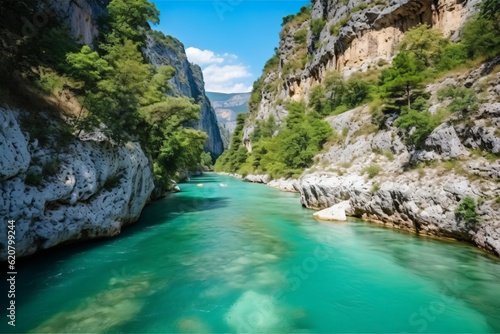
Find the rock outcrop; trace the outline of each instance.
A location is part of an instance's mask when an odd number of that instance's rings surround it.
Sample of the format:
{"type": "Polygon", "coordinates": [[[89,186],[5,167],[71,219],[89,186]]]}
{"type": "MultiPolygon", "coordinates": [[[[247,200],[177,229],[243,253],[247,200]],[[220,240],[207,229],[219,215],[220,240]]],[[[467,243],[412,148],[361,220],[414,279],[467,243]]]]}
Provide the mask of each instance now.
{"type": "MultiPolygon", "coordinates": [[[[43,145],[35,138],[30,138],[30,134],[21,130],[20,123],[22,117],[29,117],[29,113],[1,108],[0,113],[0,155],[1,159],[0,186],[0,216],[6,220],[15,220],[16,232],[16,253],[18,257],[32,254],[41,249],[45,249],[59,244],[96,238],[113,236],[119,233],[122,227],[137,220],[154,187],[150,163],[138,143],[131,143],[118,147],[99,134],[83,134],[80,139],[74,137],[59,145],[56,140],[43,145]]],[[[0,259],[5,261],[7,254],[7,238],[0,238],[0,259]]],[[[6,235],[6,224],[0,224],[0,234],[6,235]]]]}
{"type": "MultiPolygon", "coordinates": [[[[319,211],[348,201],[350,207],[347,214],[390,227],[410,231],[418,234],[458,239],[472,244],[500,256],[500,162],[498,156],[500,149],[500,76],[498,69],[500,57],[477,68],[467,71],[457,71],[427,86],[426,92],[429,96],[429,113],[436,113],[447,107],[453,101],[439,98],[437,92],[449,85],[473,90],[476,96],[480,96],[478,110],[464,116],[456,115],[436,128],[417,149],[414,145],[407,145],[399,128],[392,124],[397,115],[388,115],[383,127],[375,126],[369,106],[365,105],[325,119],[336,132],[336,139],[331,141],[326,149],[314,158],[314,164],[297,179],[273,179],[261,176],[245,176],[248,181],[265,183],[280,190],[300,192],[303,206],[319,211]],[[466,196],[474,199],[481,219],[478,223],[467,223],[456,210],[466,196]]],[[[389,65],[405,32],[420,23],[425,23],[454,40],[459,39],[462,27],[468,17],[478,12],[478,1],[436,0],[372,1],[368,2],[359,0],[341,1],[315,0],[310,14],[285,25],[281,35],[278,55],[279,63],[275,68],[265,70],[262,79],[261,102],[248,118],[244,128],[243,143],[247,148],[251,148],[250,138],[257,121],[266,120],[272,115],[279,124],[287,117],[286,101],[308,101],[310,89],[323,81],[329,71],[336,71],[345,78],[369,76],[389,65]],[[322,29],[314,34],[310,27],[314,19],[322,29]]]]}
{"type": "MultiPolygon", "coordinates": [[[[385,130],[377,130],[371,123],[370,108],[365,105],[326,119],[337,133],[344,133],[339,141],[326,151],[316,156],[314,166],[305,171],[299,179],[284,179],[272,180],[268,177],[247,175],[245,180],[265,183],[280,190],[295,191],[301,194],[301,203],[308,208],[320,210],[348,202],[347,214],[389,227],[413,232],[422,235],[451,238],[467,242],[500,256],[500,165],[497,153],[500,129],[500,105],[496,102],[500,95],[500,72],[482,74],[479,70],[468,73],[459,74],[428,86],[427,91],[433,104],[430,110],[446,107],[451,101],[439,101],[436,97],[438,91],[451,83],[460,87],[471,81],[471,75],[476,75],[470,88],[484,97],[476,112],[468,115],[465,122],[459,118],[436,127],[418,149],[405,145],[400,135],[400,130],[389,124],[385,130]],[[473,224],[466,222],[456,211],[464,197],[472,197],[477,202],[477,212],[481,218],[481,222],[473,224]],[[370,168],[376,171],[369,175],[370,168]]],[[[487,62],[481,68],[489,67],[487,62]]]]}
{"type": "Polygon", "coordinates": [[[99,17],[107,12],[106,8],[112,0],[43,0],[40,5],[46,5],[55,15],[62,20],[69,26],[71,34],[77,39],[85,44],[92,45],[96,36],[98,35],[98,27],[97,20],[99,17]]]}
{"type": "Polygon", "coordinates": [[[349,201],[345,201],[334,205],[326,209],[321,210],[314,213],[313,217],[319,220],[330,221],[347,221],[346,211],[351,210],[349,201]]]}
{"type": "Polygon", "coordinates": [[[201,108],[199,121],[188,124],[196,129],[201,130],[207,133],[208,137],[205,149],[217,157],[223,152],[224,148],[215,112],[210,102],[205,93],[203,75],[201,69],[198,65],[190,63],[187,58],[183,44],[176,39],[170,36],[163,36],[159,34],[149,34],[147,38],[146,45],[144,52],[150,63],[157,67],[165,65],[170,65],[176,70],[176,74],[170,81],[172,89],[168,94],[186,96],[193,99],[199,104],[201,108]]]}

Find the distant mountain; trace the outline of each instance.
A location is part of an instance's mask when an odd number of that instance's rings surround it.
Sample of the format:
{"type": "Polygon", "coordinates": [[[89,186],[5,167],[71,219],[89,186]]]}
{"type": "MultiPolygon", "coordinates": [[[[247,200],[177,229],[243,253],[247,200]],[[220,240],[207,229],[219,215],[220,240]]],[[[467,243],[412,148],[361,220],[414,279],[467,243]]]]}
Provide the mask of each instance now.
{"type": "Polygon", "coordinates": [[[236,126],[236,115],[239,113],[248,113],[248,103],[251,93],[231,93],[231,94],[211,92],[206,92],[206,95],[211,102],[216,114],[225,150],[229,147],[232,135],[236,126]]]}

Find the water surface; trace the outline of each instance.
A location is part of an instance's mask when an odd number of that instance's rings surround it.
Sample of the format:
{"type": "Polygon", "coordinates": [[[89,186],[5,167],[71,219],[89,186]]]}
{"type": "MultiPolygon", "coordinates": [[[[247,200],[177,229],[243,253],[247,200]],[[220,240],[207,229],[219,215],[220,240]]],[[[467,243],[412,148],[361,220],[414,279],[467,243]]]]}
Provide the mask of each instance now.
{"type": "MultiPolygon", "coordinates": [[[[208,174],[181,185],[182,191],[148,206],[138,222],[124,230],[119,237],[44,252],[19,264],[17,287],[17,332],[159,332],[396,332],[469,333],[500,332],[500,261],[470,246],[425,238],[380,227],[354,219],[346,223],[321,224],[312,219],[312,211],[302,208],[297,194],[284,193],[263,185],[245,183],[230,177],[208,174]]],[[[10,331],[3,320],[0,330],[10,331]]]]}

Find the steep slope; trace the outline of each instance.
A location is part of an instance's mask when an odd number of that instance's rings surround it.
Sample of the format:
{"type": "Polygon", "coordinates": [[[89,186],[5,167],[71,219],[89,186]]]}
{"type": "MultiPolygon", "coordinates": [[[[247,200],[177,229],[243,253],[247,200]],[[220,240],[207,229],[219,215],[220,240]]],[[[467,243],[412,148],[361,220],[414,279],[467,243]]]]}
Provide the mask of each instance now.
{"type": "Polygon", "coordinates": [[[147,43],[144,51],[145,55],[154,66],[159,67],[163,65],[171,65],[176,70],[176,74],[170,81],[173,89],[169,92],[173,95],[182,95],[194,99],[201,106],[200,117],[200,121],[189,125],[197,129],[206,132],[208,136],[206,148],[214,157],[218,157],[224,150],[223,144],[215,112],[209,100],[205,94],[203,75],[201,69],[198,65],[190,63],[187,58],[183,44],[176,39],[170,36],[166,36],[161,33],[155,32],[149,35],[147,39],[147,43]]]}
{"type": "MultiPolygon", "coordinates": [[[[200,66],[189,63],[182,43],[176,39],[158,32],[151,32],[148,38],[144,53],[152,64],[157,67],[164,65],[171,65],[176,69],[176,75],[170,81],[172,88],[171,95],[182,95],[193,99],[201,106],[200,117],[199,121],[189,126],[207,132],[208,138],[205,148],[217,158],[223,151],[223,145],[214,110],[205,94],[203,76],[200,66]]],[[[106,7],[111,0],[89,0],[63,1],[43,0],[59,18],[69,25],[71,34],[85,44],[91,45],[98,32],[97,18],[107,13],[106,7]]]]}
{"type": "Polygon", "coordinates": [[[250,93],[237,93],[227,94],[223,93],[207,92],[206,94],[211,102],[217,116],[218,123],[225,149],[229,147],[233,133],[236,127],[236,118],[239,113],[248,113],[248,102],[250,97],[250,93]]]}
{"type": "MultiPolygon", "coordinates": [[[[16,256],[21,257],[61,244],[117,235],[122,227],[137,220],[146,203],[152,199],[164,195],[155,184],[153,160],[150,153],[146,154],[138,142],[124,142],[119,145],[104,134],[100,128],[94,128],[93,132],[74,131],[74,121],[85,112],[74,92],[63,86],[55,95],[53,90],[41,90],[36,83],[16,77],[12,91],[2,83],[0,91],[0,216],[8,220],[14,220],[16,228],[16,256]]],[[[64,34],[64,26],[59,25],[59,20],[68,26],[71,36],[82,43],[92,44],[98,33],[98,16],[105,14],[109,0],[87,0],[61,1],[46,0],[37,2],[20,2],[10,8],[8,3],[6,12],[14,22],[23,12],[18,7],[27,7],[26,13],[35,12],[34,20],[44,20],[52,32],[64,34]]],[[[216,156],[223,150],[215,115],[204,93],[201,70],[187,62],[182,44],[177,43],[170,52],[159,45],[161,60],[176,67],[177,75],[171,81],[173,95],[187,95],[201,105],[200,120],[191,126],[207,131],[209,138],[206,148],[216,156]]],[[[0,40],[5,43],[11,36],[15,37],[22,26],[9,27],[4,19],[1,25],[0,40]]],[[[34,21],[40,30],[24,37],[23,41],[46,38],[47,30],[40,21],[34,21]]],[[[7,260],[7,238],[0,238],[0,259],[7,260]]],[[[8,64],[15,64],[19,54],[15,48],[4,50],[10,56],[8,64]]],[[[2,68],[7,72],[7,78],[14,77],[13,72],[21,68],[2,68]]],[[[164,178],[170,189],[174,189],[176,182],[164,178]]],[[[66,40],[54,39],[53,50],[66,40]]],[[[1,224],[0,233],[7,235],[7,224],[1,224]]],[[[23,61],[24,68],[29,68],[31,58],[23,61]]],[[[47,69],[55,80],[63,80],[47,69]]],[[[197,151],[203,149],[197,144],[197,151]]],[[[75,52],[80,48],[76,45],[75,52]]]]}
{"type": "MultiPolygon", "coordinates": [[[[266,183],[281,190],[300,192],[302,205],[314,209],[323,209],[348,200],[347,214],[387,226],[425,235],[452,238],[468,242],[500,256],[500,191],[497,184],[500,179],[500,88],[499,57],[483,65],[468,70],[460,69],[424,85],[422,93],[426,100],[423,111],[436,117],[453,109],[465,97],[444,92],[462,92],[472,99],[461,107],[466,117],[453,112],[418,145],[410,144],[407,139],[408,134],[394,123],[401,113],[390,110],[378,117],[379,105],[362,105],[350,110],[337,110],[325,119],[333,130],[334,134],[319,154],[315,156],[312,165],[296,178],[273,179],[272,175],[248,175],[243,177],[249,181],[266,183]],[[466,213],[480,217],[471,220],[466,218],[466,213]],[[469,200],[474,204],[467,207],[469,200]]],[[[378,80],[382,69],[389,66],[405,33],[420,23],[425,23],[453,40],[459,40],[464,22],[478,11],[478,2],[412,0],[408,1],[329,1],[317,0],[310,11],[304,10],[283,26],[278,53],[265,66],[262,78],[255,84],[250,104],[250,114],[246,121],[241,140],[249,151],[245,167],[256,166],[255,172],[262,173],[258,166],[263,153],[274,146],[260,146],[257,154],[252,154],[252,146],[260,144],[252,141],[252,135],[256,128],[271,117],[284,129],[290,101],[311,102],[311,93],[336,73],[341,79],[378,80]]],[[[235,156],[241,161],[241,149],[235,156]]],[[[327,96],[335,96],[336,92],[327,92],[327,96]]],[[[418,128],[414,127],[408,133],[414,133],[418,128]]]]}
{"type": "MultiPolygon", "coordinates": [[[[98,133],[81,135],[79,139],[70,136],[63,140],[56,134],[52,134],[45,138],[46,144],[42,145],[41,139],[22,130],[20,119],[30,113],[19,109],[12,110],[1,107],[0,115],[0,216],[8,220],[14,220],[16,228],[16,255],[20,257],[66,242],[113,236],[120,233],[122,227],[137,220],[154,187],[150,163],[138,143],[133,143],[120,147],[113,145],[103,136],[98,133]]],[[[56,129],[61,123],[52,116],[43,113],[39,126],[56,129]]],[[[7,259],[7,238],[0,238],[0,259],[7,259]]],[[[7,235],[7,224],[0,224],[0,233],[7,235]]]]}

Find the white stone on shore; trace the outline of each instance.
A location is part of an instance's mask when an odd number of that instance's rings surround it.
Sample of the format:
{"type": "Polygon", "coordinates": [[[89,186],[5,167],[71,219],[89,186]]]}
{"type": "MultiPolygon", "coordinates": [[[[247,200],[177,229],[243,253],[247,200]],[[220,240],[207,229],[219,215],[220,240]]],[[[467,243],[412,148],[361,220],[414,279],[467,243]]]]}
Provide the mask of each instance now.
{"type": "Polygon", "coordinates": [[[350,211],[350,206],[349,201],[343,201],[328,208],[314,213],[313,217],[319,220],[336,221],[347,221],[346,215],[346,211],[350,211]]]}

